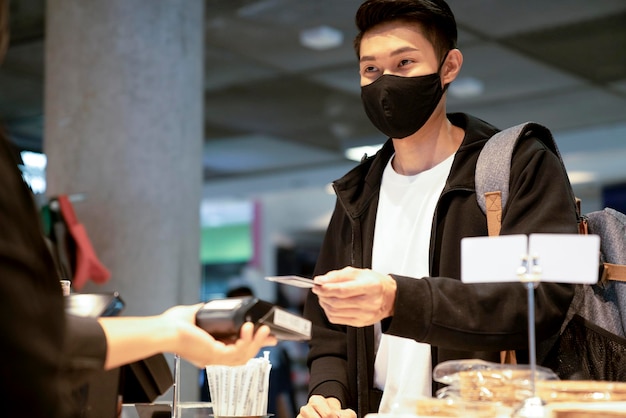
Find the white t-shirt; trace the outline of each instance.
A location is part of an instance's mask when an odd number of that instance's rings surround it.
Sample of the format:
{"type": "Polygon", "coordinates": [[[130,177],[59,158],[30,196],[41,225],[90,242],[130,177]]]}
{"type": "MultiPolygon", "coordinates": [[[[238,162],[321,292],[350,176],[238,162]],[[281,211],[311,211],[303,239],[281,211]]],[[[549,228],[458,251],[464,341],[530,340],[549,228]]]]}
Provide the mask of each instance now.
{"type": "MultiPolygon", "coordinates": [[[[436,205],[450,171],[454,157],[454,153],[435,167],[413,176],[400,175],[393,170],[390,160],[383,174],[374,234],[372,267],[375,271],[419,278],[429,276],[429,252],[431,229],[436,205]]],[[[431,382],[432,376],[431,349],[429,344],[419,343],[411,339],[381,334],[379,324],[375,327],[378,346],[375,362],[374,386],[384,391],[379,409],[379,413],[391,413],[395,405],[401,405],[402,399],[432,396],[431,382]]]]}

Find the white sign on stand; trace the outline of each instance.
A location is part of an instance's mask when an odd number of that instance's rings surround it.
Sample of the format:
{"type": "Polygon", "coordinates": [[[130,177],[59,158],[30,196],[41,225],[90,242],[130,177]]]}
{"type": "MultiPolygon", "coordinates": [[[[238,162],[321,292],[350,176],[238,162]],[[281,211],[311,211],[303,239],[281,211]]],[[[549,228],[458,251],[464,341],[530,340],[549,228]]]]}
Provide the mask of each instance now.
{"type": "Polygon", "coordinates": [[[536,394],[535,387],[536,365],[535,318],[534,288],[542,281],[566,283],[592,284],[597,282],[599,270],[600,240],[599,236],[593,235],[563,234],[533,234],[529,235],[512,235],[481,237],[466,237],[461,240],[461,280],[466,283],[522,282],[527,287],[528,311],[529,359],[531,374],[531,395],[515,413],[515,418],[541,418],[545,416],[544,402],[536,394]]]}
{"type": "Polygon", "coordinates": [[[600,238],[596,235],[560,234],[530,234],[529,236],[523,235],[508,235],[489,237],[466,237],[461,240],[461,278],[464,283],[511,282],[520,282],[518,271],[522,258],[527,257],[536,258],[541,268],[540,282],[553,282],[591,284],[596,283],[598,276],[600,245],[600,238]]]}

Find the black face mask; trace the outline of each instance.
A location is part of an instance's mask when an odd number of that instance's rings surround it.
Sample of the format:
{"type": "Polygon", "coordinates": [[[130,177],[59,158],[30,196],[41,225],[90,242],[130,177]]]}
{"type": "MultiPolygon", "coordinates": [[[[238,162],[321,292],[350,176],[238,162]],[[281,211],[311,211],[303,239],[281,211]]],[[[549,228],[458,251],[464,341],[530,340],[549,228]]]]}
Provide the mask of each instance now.
{"type": "Polygon", "coordinates": [[[441,81],[438,72],[427,75],[412,77],[404,77],[392,75],[383,75],[370,84],[361,88],[361,98],[367,115],[376,128],[389,137],[398,139],[407,137],[420,129],[431,116],[443,95],[444,90],[441,86],[441,81]]]}

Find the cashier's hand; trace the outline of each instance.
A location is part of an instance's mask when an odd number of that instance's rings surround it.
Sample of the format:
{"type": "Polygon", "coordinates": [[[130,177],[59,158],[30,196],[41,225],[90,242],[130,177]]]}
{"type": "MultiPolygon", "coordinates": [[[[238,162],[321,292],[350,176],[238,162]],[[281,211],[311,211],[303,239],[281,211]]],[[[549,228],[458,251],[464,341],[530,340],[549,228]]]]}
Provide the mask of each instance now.
{"type": "Polygon", "coordinates": [[[187,306],[179,306],[169,309],[160,315],[164,321],[175,324],[174,329],[176,333],[175,346],[171,351],[176,353],[198,367],[214,364],[227,365],[238,365],[246,363],[249,359],[254,357],[262,347],[274,345],[278,342],[275,337],[270,336],[270,329],[266,326],[262,326],[254,333],[254,324],[248,322],[242,326],[239,339],[231,344],[226,344],[215,339],[204,330],[195,325],[195,316],[197,311],[203,304],[187,306]]]}
{"type": "MultiPolygon", "coordinates": [[[[210,364],[236,365],[244,363],[256,355],[261,347],[276,344],[276,338],[269,336],[270,330],[265,326],[259,328],[255,334],[253,323],[244,324],[241,330],[240,337],[234,344],[227,345],[215,339],[205,331],[195,325],[196,313],[204,304],[175,306],[158,315],[133,317],[102,317],[97,319],[106,339],[107,349],[104,366],[107,370],[145,358],[158,353],[176,353],[198,367],[203,367],[210,364]]],[[[77,324],[69,317],[70,331],[82,328],[77,324]]]]}
{"type": "Polygon", "coordinates": [[[325,398],[318,395],[314,395],[309,398],[308,403],[300,408],[300,411],[297,418],[356,418],[356,413],[350,409],[341,409],[341,403],[335,398],[325,398]]]}
{"type": "Polygon", "coordinates": [[[368,269],[359,269],[351,267],[347,267],[340,270],[331,271],[325,274],[314,278],[315,283],[322,286],[316,286],[311,290],[318,296],[320,305],[331,323],[360,327],[371,325],[383,319],[393,315],[397,285],[395,280],[389,275],[384,275],[368,269]]]}

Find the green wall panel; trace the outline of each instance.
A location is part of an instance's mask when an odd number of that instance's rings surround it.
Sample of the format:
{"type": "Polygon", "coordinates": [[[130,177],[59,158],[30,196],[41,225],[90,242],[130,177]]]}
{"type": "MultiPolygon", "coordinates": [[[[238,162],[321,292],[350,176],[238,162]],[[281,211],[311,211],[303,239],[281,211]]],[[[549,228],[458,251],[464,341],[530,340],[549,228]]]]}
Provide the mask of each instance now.
{"type": "Polygon", "coordinates": [[[206,227],[201,229],[200,256],[200,261],[204,264],[209,264],[239,262],[244,262],[250,260],[253,256],[253,247],[251,231],[251,225],[247,223],[245,224],[236,224],[217,227],[206,227]]]}

